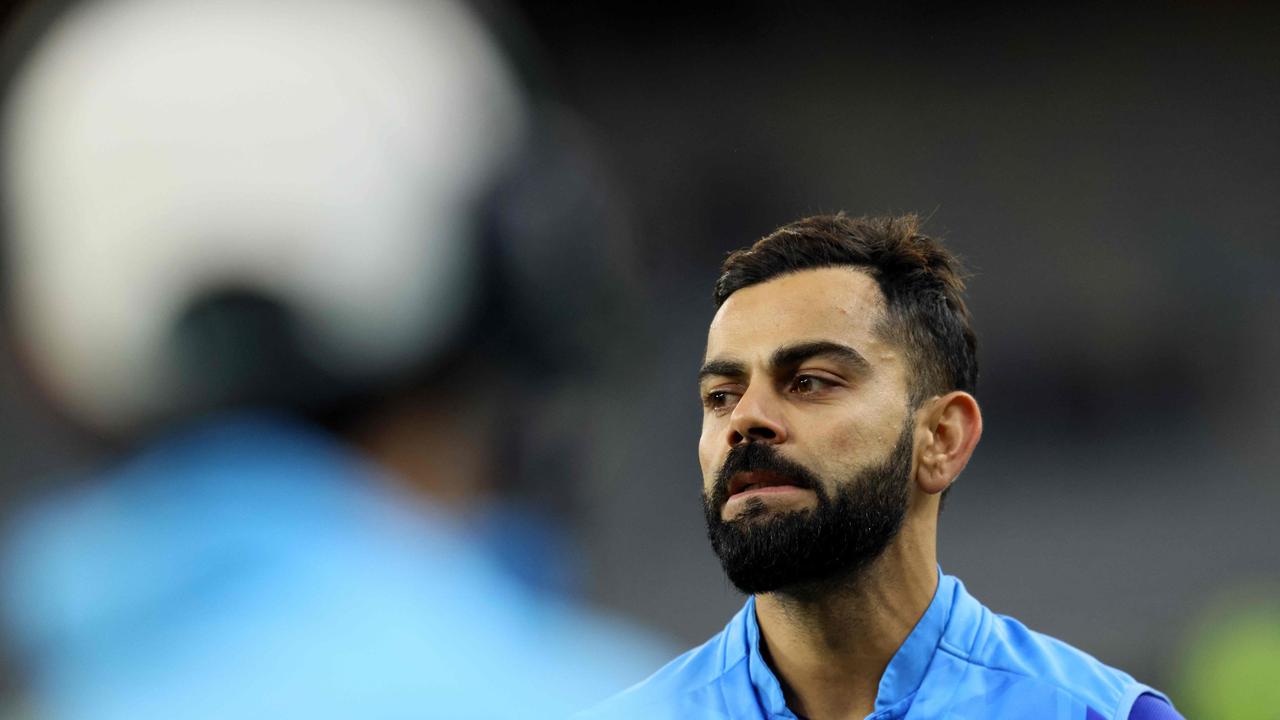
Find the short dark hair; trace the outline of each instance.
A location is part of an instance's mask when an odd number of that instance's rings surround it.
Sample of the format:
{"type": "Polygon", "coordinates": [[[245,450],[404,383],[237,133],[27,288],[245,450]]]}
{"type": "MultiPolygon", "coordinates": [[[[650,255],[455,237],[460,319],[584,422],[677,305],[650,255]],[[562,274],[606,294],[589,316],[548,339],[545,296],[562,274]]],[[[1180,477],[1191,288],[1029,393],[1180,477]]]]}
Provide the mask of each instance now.
{"type": "Polygon", "coordinates": [[[849,217],[843,213],[808,217],[783,226],[751,245],[727,256],[713,293],[717,309],[736,291],[783,275],[809,269],[848,266],[865,271],[876,281],[885,298],[887,313],[878,332],[907,351],[912,372],[909,389],[913,408],[929,397],[956,390],[975,392],[978,374],[976,338],[963,296],[966,275],[959,260],[937,240],[923,234],[919,216],[849,217]]]}

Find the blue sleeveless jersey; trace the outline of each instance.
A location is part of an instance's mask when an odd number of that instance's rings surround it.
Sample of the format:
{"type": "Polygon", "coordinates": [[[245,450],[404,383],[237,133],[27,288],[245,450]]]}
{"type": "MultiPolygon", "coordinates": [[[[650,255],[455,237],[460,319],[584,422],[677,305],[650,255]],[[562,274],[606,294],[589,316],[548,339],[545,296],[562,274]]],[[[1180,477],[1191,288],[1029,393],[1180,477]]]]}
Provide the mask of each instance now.
{"type": "MultiPolygon", "coordinates": [[[[968,594],[960,580],[940,573],[939,585],[930,606],[889,663],[881,679],[872,720],[943,718],[953,719],[1126,720],[1139,696],[1164,696],[1127,675],[1062,642],[1030,630],[1012,618],[996,615],[968,594]]],[[[786,705],[780,683],[762,657],[753,597],[722,631],[703,645],[680,656],[646,680],[585,714],[583,718],[638,719],[716,718],[737,720],[796,719],[786,705]]],[[[1173,708],[1148,697],[1143,701],[1161,705],[1175,718],[1173,708]]]]}

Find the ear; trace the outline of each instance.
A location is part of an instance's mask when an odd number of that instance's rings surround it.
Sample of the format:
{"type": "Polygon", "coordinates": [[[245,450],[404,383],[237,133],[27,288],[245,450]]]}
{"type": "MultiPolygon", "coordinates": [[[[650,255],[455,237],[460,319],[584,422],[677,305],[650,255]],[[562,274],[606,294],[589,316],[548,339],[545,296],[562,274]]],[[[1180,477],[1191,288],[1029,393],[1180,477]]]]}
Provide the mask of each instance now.
{"type": "Polygon", "coordinates": [[[954,391],[929,401],[921,411],[923,415],[916,434],[924,436],[920,448],[915,482],[922,491],[931,494],[940,493],[952,484],[967,464],[982,434],[983,422],[977,401],[968,392],[954,391]]]}

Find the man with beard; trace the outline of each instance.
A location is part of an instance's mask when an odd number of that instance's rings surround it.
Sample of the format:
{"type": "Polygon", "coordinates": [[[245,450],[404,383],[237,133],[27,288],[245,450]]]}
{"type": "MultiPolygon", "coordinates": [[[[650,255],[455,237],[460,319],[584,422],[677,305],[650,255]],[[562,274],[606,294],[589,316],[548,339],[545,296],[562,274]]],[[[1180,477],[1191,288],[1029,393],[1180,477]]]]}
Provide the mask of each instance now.
{"type": "Polygon", "coordinates": [[[588,715],[607,718],[983,718],[1162,720],[1180,717],[1163,695],[1082,652],[985,609],[956,578],[942,574],[936,562],[936,530],[943,497],[966,465],[982,433],[982,415],[973,394],[977,380],[976,341],[964,299],[962,268],[940,243],[922,234],[916,217],[854,218],[842,215],[811,217],[791,224],[728,256],[714,291],[716,307],[699,381],[704,410],[699,452],[708,535],[730,581],[750,598],[722,632],[588,715]]]}

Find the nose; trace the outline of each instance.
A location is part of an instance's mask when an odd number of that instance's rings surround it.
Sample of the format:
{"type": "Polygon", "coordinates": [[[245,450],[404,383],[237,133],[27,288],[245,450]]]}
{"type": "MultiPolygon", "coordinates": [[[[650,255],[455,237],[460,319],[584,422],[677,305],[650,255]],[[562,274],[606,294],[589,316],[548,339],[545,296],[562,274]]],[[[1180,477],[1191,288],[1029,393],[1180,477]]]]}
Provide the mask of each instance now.
{"type": "Polygon", "coordinates": [[[767,389],[749,387],[740,398],[734,408],[729,422],[728,442],[732,447],[747,442],[764,442],[772,444],[779,444],[785,442],[787,438],[786,427],[781,418],[781,412],[775,399],[767,389]]]}

